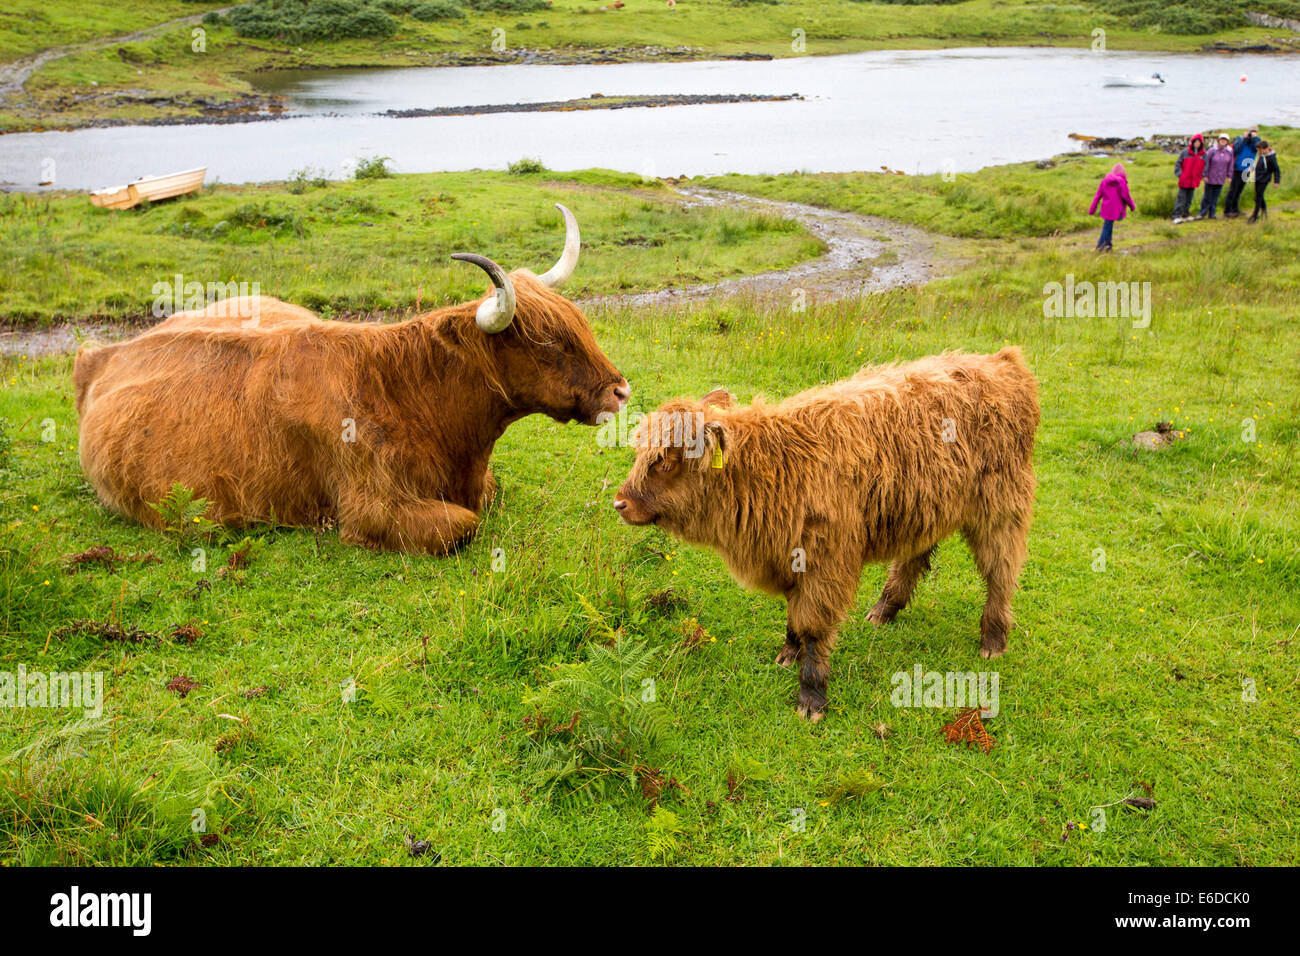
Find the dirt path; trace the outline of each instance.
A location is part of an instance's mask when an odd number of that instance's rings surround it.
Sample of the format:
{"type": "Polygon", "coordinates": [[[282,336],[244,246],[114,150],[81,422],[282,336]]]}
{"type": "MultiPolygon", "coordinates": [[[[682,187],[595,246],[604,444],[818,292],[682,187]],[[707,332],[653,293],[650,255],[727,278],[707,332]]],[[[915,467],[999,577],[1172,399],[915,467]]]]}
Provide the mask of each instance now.
{"type": "Polygon", "coordinates": [[[176,26],[198,24],[206,14],[211,12],[223,14],[240,4],[209,10],[165,22],[146,29],[115,37],[98,39],[49,48],[8,63],[0,63],[0,106],[5,105],[8,100],[21,94],[25,83],[32,74],[47,63],[73,53],[93,50],[116,44],[134,42],[147,39],[176,26]]]}
{"type": "MultiPolygon", "coordinates": [[[[788,297],[794,289],[804,289],[810,303],[851,297],[920,284],[952,271],[960,264],[953,240],[889,220],[806,205],[696,187],[677,188],[686,206],[724,206],[768,211],[796,221],[828,245],[823,256],[784,269],[680,288],[578,300],[582,306],[663,306],[725,296],[788,297]]],[[[97,322],[83,325],[67,324],[48,328],[0,330],[0,354],[36,357],[74,351],[87,337],[109,342],[135,335],[142,327],[132,323],[97,322]]]]}
{"type": "Polygon", "coordinates": [[[765,199],[738,193],[694,187],[678,187],[686,206],[724,206],[772,212],[797,222],[828,245],[825,255],[789,268],[675,289],[597,298],[589,301],[601,304],[662,305],[739,294],[761,297],[789,296],[795,289],[804,289],[810,301],[835,300],[924,283],[953,270],[958,263],[950,248],[951,240],[895,221],[785,201],[765,199]]]}

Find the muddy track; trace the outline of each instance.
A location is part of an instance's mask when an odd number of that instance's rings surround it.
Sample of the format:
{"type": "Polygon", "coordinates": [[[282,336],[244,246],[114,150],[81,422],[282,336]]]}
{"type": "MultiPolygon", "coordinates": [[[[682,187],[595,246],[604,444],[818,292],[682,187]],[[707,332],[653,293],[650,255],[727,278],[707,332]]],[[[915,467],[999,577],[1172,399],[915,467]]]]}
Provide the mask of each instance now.
{"type": "MultiPolygon", "coordinates": [[[[701,284],[626,295],[593,297],[578,300],[583,307],[666,306],[734,295],[758,298],[789,297],[794,289],[803,289],[810,304],[847,298],[921,284],[952,271],[960,262],[952,248],[952,240],[892,221],[790,202],[762,199],[738,193],[692,187],[678,187],[684,205],[747,208],[794,219],[828,246],[823,256],[784,269],[701,284]]],[[[36,357],[74,351],[87,337],[109,342],[137,334],[144,326],[133,323],[96,322],[84,324],[67,324],[44,328],[0,329],[0,354],[36,357]]]]}
{"type": "Polygon", "coordinates": [[[796,221],[828,246],[823,256],[784,269],[677,288],[590,299],[591,304],[666,305],[727,295],[744,295],[757,298],[788,297],[796,290],[803,290],[809,303],[847,298],[921,284],[949,272],[958,264],[948,239],[896,221],[786,201],[765,199],[733,192],[695,187],[678,187],[686,206],[725,206],[775,214],[796,221]]]}
{"type": "Polygon", "coordinates": [[[165,22],[146,29],[110,38],[101,38],[84,42],[49,48],[8,63],[0,63],[0,106],[5,105],[8,100],[21,94],[25,83],[31,75],[47,63],[73,53],[98,49],[116,44],[127,43],[148,39],[175,26],[197,24],[210,12],[223,14],[240,4],[209,10],[165,22]]]}

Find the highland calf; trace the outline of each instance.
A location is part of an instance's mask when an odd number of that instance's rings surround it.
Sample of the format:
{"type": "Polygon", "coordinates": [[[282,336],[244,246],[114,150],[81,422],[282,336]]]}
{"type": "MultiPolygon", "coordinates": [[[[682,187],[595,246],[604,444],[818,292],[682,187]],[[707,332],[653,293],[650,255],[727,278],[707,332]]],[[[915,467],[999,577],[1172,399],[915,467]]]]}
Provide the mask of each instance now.
{"type": "Polygon", "coordinates": [[[988,587],[981,627],[981,656],[994,657],[1005,652],[1011,621],[1010,601],[1023,562],[1034,497],[1033,448],[1039,417],[1036,382],[1016,347],[993,355],[944,354],[901,365],[866,368],[850,379],[806,391],[779,404],[738,407],[726,391],[711,392],[700,401],[671,400],[640,424],[635,464],[613,503],[625,522],[634,525],[656,524],[677,538],[716,549],[740,583],[787,598],[787,637],[776,662],[785,666],[801,661],[798,714],[816,721],[825,711],[830,652],[855,597],[864,564],[891,561],[883,591],[868,620],[886,624],[907,604],[938,543],[960,530],[988,587]]]}
{"type": "Polygon", "coordinates": [[[73,371],[83,469],[104,505],[121,514],[156,527],[161,517],[151,508],[177,481],[211,502],[211,519],[237,525],[267,521],[304,526],[337,523],[341,539],[373,548],[441,554],[472,534],[495,486],[488,459],[506,426],[532,412],[593,425],[601,413],[618,411],[630,394],[627,382],[598,347],[580,309],[552,289],[571,275],[579,255],[579,230],[572,214],[560,205],[567,227],[564,255],[541,277],[522,269],[510,275],[485,256],[454,255],[487,271],[495,290],[481,302],[446,307],[397,324],[326,322],[298,306],[263,297],[217,302],[203,310],[178,313],[131,341],[80,351],[73,371]]]}

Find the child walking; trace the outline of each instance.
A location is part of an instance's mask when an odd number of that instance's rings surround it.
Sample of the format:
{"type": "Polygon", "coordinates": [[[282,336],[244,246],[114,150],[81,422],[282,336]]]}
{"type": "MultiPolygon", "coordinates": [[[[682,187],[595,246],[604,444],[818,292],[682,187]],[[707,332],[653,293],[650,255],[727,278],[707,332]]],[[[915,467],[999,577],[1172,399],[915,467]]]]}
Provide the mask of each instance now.
{"type": "Polygon", "coordinates": [[[1128,210],[1137,211],[1131,196],[1127,181],[1126,172],[1122,163],[1116,163],[1102,179],[1098,187],[1089,210],[1089,215],[1096,214],[1100,204],[1100,215],[1103,220],[1103,226],[1096,248],[1098,252],[1110,252],[1112,248],[1112,240],[1114,223],[1125,218],[1128,210]]]}

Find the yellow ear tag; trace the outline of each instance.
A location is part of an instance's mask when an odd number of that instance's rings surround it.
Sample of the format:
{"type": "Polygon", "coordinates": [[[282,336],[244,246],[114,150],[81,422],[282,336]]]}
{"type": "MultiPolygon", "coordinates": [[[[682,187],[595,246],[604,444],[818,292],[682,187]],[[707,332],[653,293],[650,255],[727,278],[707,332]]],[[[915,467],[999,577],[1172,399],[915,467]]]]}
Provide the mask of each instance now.
{"type": "Polygon", "coordinates": [[[725,456],[722,449],[715,449],[712,456],[711,463],[711,467],[714,469],[722,469],[725,462],[725,456]]]}

